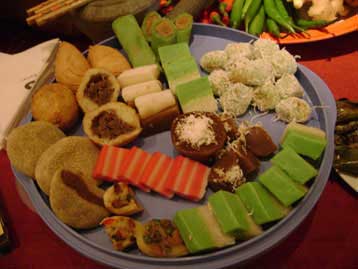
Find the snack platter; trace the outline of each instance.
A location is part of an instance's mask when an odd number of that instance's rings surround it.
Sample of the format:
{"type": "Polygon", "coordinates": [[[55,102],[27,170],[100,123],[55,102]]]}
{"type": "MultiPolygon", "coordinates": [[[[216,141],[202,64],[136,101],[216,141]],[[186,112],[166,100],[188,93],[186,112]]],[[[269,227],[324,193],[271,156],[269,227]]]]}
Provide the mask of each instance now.
{"type": "MultiPolygon", "coordinates": [[[[112,246],[102,227],[98,227],[94,229],[77,231],[62,223],[51,210],[47,196],[37,187],[36,183],[14,169],[13,170],[18,180],[27,192],[38,213],[48,226],[65,242],[85,256],[116,268],[190,268],[195,265],[204,266],[208,268],[218,268],[241,263],[269,249],[288,235],[294,228],[298,226],[314,206],[323,190],[329,175],[333,158],[333,133],[335,122],[335,102],[328,88],[319,77],[303,66],[299,66],[296,76],[305,90],[304,99],[313,106],[318,107],[314,111],[311,120],[306,124],[314,127],[318,127],[326,133],[328,143],[320,163],[318,176],[313,181],[306,196],[300,201],[286,217],[269,228],[262,234],[251,239],[226,248],[206,253],[177,258],[156,258],[144,256],[137,250],[126,252],[121,252],[113,250],[112,246]]],[[[240,31],[209,25],[194,24],[192,40],[190,46],[191,52],[198,62],[201,56],[205,53],[212,50],[221,49],[229,42],[247,42],[256,38],[240,31]]],[[[178,197],[169,200],[156,194],[143,192],[136,188],[136,198],[144,208],[144,212],[134,218],[142,222],[154,218],[173,218],[175,213],[179,209],[194,207],[207,202],[207,197],[212,193],[209,189],[204,198],[199,202],[191,202],[178,197]]],[[[158,151],[173,157],[177,155],[171,141],[170,132],[166,131],[155,135],[137,139],[132,144],[148,152],[158,151]]],[[[282,122],[274,121],[274,115],[272,113],[255,118],[254,122],[261,122],[272,138],[276,145],[286,125],[282,122]]],[[[113,37],[102,42],[102,44],[116,48],[120,47],[118,41],[113,37]]],[[[240,119],[250,119],[256,114],[251,111],[240,119]]],[[[260,169],[260,173],[268,167],[268,162],[263,161],[260,169]]],[[[74,135],[83,135],[82,129],[79,125],[74,135]]],[[[30,121],[32,115],[28,115],[24,122],[30,121]]]]}

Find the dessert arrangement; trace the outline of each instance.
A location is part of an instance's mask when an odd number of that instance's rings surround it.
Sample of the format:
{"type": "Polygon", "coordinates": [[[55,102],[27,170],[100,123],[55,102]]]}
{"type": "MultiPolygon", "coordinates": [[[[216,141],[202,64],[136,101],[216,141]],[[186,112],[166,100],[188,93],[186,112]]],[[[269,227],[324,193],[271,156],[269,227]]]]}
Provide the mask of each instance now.
{"type": "Polygon", "coordinates": [[[310,118],[313,109],[304,98],[304,90],[295,76],[297,65],[295,57],[271,41],[259,39],[250,43],[230,43],[222,50],[211,51],[202,55],[198,64],[189,47],[192,17],[184,13],[172,19],[162,19],[158,13],[150,12],[140,26],[133,15],[121,16],[113,22],[113,29],[128,58],[118,50],[102,45],[91,46],[86,57],[70,43],[62,42],[57,53],[55,65],[55,82],[42,86],[33,97],[31,109],[33,121],[16,128],[7,138],[7,152],[13,167],[37,182],[40,191],[49,197],[49,206],[58,219],[76,230],[91,229],[102,226],[115,250],[130,251],[136,247],[145,255],[155,257],[179,257],[224,248],[258,236],[287,216],[306,194],[318,171],[319,162],[327,143],[325,132],[315,127],[304,125],[310,118]],[[173,218],[153,218],[142,223],[136,217],[146,211],[148,206],[137,199],[138,192],[145,192],[149,195],[163,197],[164,201],[182,199],[191,204],[190,208],[178,208],[173,218]],[[287,124],[277,145],[262,124],[240,119],[251,107],[265,113],[276,113],[277,119],[287,124]],[[133,143],[142,137],[164,133],[171,139],[174,153],[170,156],[158,151],[150,152],[133,143]],[[80,120],[85,136],[71,136],[72,130],[80,125],[80,120]],[[263,173],[259,172],[261,162],[269,160],[270,165],[263,173]],[[200,67],[209,74],[202,77],[200,67]]]}

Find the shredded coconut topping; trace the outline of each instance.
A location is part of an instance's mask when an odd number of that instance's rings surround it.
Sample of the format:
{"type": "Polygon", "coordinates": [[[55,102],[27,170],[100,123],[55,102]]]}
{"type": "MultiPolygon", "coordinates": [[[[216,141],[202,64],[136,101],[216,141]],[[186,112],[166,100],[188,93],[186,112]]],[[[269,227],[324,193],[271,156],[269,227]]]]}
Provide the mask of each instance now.
{"type": "Polygon", "coordinates": [[[211,118],[201,115],[200,116],[192,114],[184,118],[179,121],[175,129],[175,132],[178,136],[179,140],[183,141],[195,148],[197,148],[203,145],[217,144],[215,137],[215,133],[213,129],[213,121],[211,118]]]}

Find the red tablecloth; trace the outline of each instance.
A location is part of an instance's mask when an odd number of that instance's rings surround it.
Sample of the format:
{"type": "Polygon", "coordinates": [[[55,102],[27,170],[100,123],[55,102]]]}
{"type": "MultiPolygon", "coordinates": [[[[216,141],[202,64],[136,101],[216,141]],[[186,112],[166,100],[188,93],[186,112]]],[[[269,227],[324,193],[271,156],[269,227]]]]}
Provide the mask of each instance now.
{"type": "MultiPolygon", "coordinates": [[[[277,246],[262,256],[255,259],[248,264],[247,268],[358,268],[358,210],[357,195],[339,179],[335,175],[331,174],[329,181],[316,206],[308,216],[293,233],[277,246]]],[[[56,236],[51,231],[40,218],[26,207],[20,199],[15,186],[15,179],[10,169],[10,165],[6,154],[3,150],[0,154],[0,194],[7,210],[9,223],[14,235],[15,247],[11,253],[0,258],[0,268],[21,268],[65,268],[69,269],[76,268],[100,269],[108,267],[99,264],[81,255],[65,244],[56,236]]],[[[336,98],[348,97],[358,100],[358,32],[320,42],[286,46],[291,53],[302,55],[300,62],[316,73],[326,82],[336,98]]]]}

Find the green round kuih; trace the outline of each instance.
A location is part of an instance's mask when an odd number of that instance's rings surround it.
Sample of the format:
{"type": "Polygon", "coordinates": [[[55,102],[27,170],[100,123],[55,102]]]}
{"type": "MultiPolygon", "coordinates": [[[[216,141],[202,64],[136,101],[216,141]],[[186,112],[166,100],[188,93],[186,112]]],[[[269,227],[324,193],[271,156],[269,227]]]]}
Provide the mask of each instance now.
{"type": "Polygon", "coordinates": [[[152,26],[152,39],[151,43],[153,51],[157,54],[158,53],[158,49],[159,47],[168,45],[176,43],[176,35],[177,33],[176,28],[173,22],[169,19],[164,18],[155,22],[152,26]],[[169,29],[168,33],[163,31],[165,26],[165,30],[169,29]]]}

